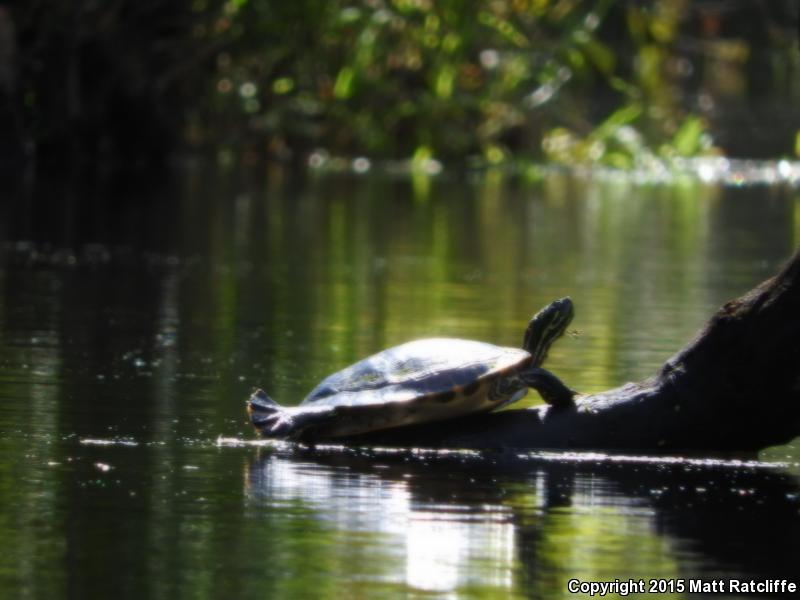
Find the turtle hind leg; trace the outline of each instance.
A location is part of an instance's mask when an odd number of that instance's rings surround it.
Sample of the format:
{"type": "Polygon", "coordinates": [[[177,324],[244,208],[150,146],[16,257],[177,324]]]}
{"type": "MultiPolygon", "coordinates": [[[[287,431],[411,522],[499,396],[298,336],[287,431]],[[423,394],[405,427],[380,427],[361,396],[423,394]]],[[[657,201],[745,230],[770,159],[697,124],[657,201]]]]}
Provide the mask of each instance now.
{"type": "Polygon", "coordinates": [[[248,400],[248,409],[252,411],[259,410],[269,410],[277,408],[280,408],[280,405],[269,397],[263,390],[259,388],[254,391],[248,400]]]}
{"type": "Polygon", "coordinates": [[[575,407],[574,398],[577,393],[565,385],[557,376],[546,370],[538,367],[534,367],[520,373],[520,376],[524,383],[538,392],[545,401],[555,409],[567,409],[575,407]]]}
{"type": "Polygon", "coordinates": [[[262,389],[256,389],[247,401],[247,409],[251,422],[263,435],[271,437],[278,434],[274,430],[281,420],[281,417],[285,409],[272,399],[262,389]]]}
{"type": "Polygon", "coordinates": [[[314,427],[326,423],[333,413],[333,409],[329,407],[316,407],[312,409],[301,407],[283,407],[273,400],[263,390],[257,389],[247,401],[247,407],[251,422],[263,437],[298,440],[313,439],[314,427]]]}

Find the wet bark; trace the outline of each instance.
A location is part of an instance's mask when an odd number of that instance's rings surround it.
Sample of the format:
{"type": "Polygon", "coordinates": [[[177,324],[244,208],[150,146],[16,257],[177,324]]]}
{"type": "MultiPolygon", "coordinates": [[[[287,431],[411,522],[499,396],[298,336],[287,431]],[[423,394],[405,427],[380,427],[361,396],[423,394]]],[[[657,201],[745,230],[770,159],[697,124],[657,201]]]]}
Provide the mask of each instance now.
{"type": "Polygon", "coordinates": [[[656,452],[696,451],[701,452],[751,452],[787,442],[800,434],[800,250],[780,273],[741,297],[725,304],[709,321],[696,338],[670,359],[652,379],[578,398],[575,409],[557,412],[547,407],[501,411],[433,424],[372,433],[347,440],[352,444],[462,448],[587,449],[656,452]]]}

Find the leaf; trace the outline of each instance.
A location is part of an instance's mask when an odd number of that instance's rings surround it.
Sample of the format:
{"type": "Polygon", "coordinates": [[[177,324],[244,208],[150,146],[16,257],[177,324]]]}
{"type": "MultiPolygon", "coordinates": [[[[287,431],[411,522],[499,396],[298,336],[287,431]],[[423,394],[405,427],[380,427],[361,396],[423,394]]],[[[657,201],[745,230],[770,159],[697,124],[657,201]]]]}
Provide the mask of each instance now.
{"type": "Polygon", "coordinates": [[[613,113],[591,133],[591,137],[598,139],[604,139],[614,134],[619,128],[632,122],[638,118],[642,112],[642,106],[636,102],[622,107],[613,113]]]}
{"type": "Polygon", "coordinates": [[[589,40],[581,46],[585,54],[596,68],[605,75],[609,76],[614,72],[615,66],[615,58],[614,54],[606,45],[594,40],[589,40]]]}
{"type": "Polygon", "coordinates": [[[333,90],[333,95],[338,99],[346,99],[352,96],[353,92],[353,87],[355,76],[355,71],[352,67],[346,66],[339,70],[333,90]]]}
{"type": "Polygon", "coordinates": [[[699,117],[692,115],[685,119],[673,137],[672,144],[677,153],[682,156],[695,156],[701,148],[701,139],[705,129],[702,121],[699,117]]]}

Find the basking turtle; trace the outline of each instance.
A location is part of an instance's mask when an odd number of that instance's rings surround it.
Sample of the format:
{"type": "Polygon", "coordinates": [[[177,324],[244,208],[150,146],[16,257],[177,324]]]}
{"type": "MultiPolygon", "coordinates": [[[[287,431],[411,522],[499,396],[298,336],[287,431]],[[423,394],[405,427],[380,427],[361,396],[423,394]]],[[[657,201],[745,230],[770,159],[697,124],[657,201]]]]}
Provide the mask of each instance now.
{"type": "Polygon", "coordinates": [[[554,375],[540,367],[552,343],[564,333],[574,314],[572,300],[563,297],[540,310],[531,320],[524,335],[523,349],[500,347],[486,343],[458,339],[436,338],[413,341],[380,352],[326,378],[297,407],[281,407],[259,389],[248,399],[248,410],[253,425],[266,437],[312,440],[335,438],[406,425],[443,420],[478,412],[493,410],[521,399],[529,387],[536,389],[545,400],[555,408],[572,407],[574,393],[554,375]]]}

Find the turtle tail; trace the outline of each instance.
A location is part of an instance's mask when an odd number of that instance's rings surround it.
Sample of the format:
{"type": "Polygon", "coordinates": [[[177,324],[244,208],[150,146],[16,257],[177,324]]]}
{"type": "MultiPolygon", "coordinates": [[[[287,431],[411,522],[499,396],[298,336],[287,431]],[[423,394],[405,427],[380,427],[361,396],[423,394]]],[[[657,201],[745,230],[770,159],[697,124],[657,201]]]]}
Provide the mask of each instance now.
{"type": "Polygon", "coordinates": [[[247,401],[247,408],[252,424],[257,427],[263,424],[281,408],[279,404],[273,400],[261,389],[256,389],[247,401]]]}

